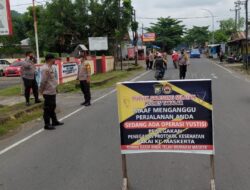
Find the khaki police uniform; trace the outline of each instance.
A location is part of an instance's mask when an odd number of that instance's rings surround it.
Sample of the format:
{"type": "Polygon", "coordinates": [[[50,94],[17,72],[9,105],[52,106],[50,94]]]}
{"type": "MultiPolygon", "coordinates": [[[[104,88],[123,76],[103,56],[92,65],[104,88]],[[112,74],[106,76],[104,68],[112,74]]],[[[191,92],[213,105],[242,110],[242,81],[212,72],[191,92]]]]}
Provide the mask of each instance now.
{"type": "Polygon", "coordinates": [[[187,70],[188,56],[185,52],[184,54],[181,54],[179,58],[179,75],[180,79],[185,79],[187,70]]]}
{"type": "Polygon", "coordinates": [[[43,95],[44,99],[44,115],[43,115],[45,126],[50,126],[50,120],[52,120],[52,125],[55,125],[60,122],[57,119],[56,112],[55,114],[56,104],[56,103],[57,83],[58,85],[57,80],[55,76],[55,71],[52,66],[50,66],[47,64],[46,64],[41,67],[41,76],[40,91],[43,95]]]}
{"type": "Polygon", "coordinates": [[[34,97],[35,97],[35,102],[40,102],[40,100],[38,98],[38,87],[37,82],[35,78],[35,74],[36,68],[35,66],[30,60],[26,59],[24,64],[22,65],[21,70],[21,76],[23,80],[25,89],[25,95],[26,103],[29,104],[30,94],[30,90],[32,89],[34,97]]]}
{"type": "Polygon", "coordinates": [[[91,96],[90,89],[90,83],[91,69],[89,64],[85,62],[79,65],[78,73],[78,77],[77,77],[80,82],[80,84],[81,90],[84,96],[85,101],[81,104],[84,105],[90,105],[91,96]]]}

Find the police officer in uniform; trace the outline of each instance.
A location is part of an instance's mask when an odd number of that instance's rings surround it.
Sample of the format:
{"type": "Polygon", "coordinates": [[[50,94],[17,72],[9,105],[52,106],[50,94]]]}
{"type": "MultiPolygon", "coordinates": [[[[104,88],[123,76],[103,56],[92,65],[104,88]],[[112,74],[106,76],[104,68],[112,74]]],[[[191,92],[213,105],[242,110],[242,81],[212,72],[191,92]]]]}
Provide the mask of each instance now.
{"type": "Polygon", "coordinates": [[[90,82],[91,70],[89,63],[88,64],[85,60],[85,56],[84,55],[81,59],[81,64],[79,66],[78,72],[78,76],[77,78],[80,82],[80,86],[81,90],[84,95],[84,97],[85,101],[82,103],[80,104],[86,106],[90,106],[91,104],[90,100],[91,100],[90,86],[90,82]]]}
{"type": "Polygon", "coordinates": [[[38,87],[37,82],[35,78],[35,74],[36,68],[34,64],[34,58],[31,52],[27,52],[26,54],[25,63],[22,65],[21,70],[21,76],[23,80],[25,89],[24,96],[25,94],[26,104],[28,107],[30,104],[30,90],[32,89],[34,97],[35,97],[35,103],[39,103],[41,102],[38,97],[38,87]]]}
{"type": "Polygon", "coordinates": [[[187,70],[187,65],[189,65],[188,60],[188,56],[184,49],[182,49],[181,52],[181,54],[179,58],[179,73],[180,79],[185,79],[187,70]]]}
{"type": "Polygon", "coordinates": [[[55,76],[55,70],[53,69],[53,65],[55,62],[55,57],[51,54],[49,54],[45,56],[45,60],[46,64],[41,68],[41,78],[40,91],[44,98],[44,112],[43,116],[45,125],[44,128],[48,130],[52,130],[55,129],[55,126],[62,125],[64,124],[60,122],[57,119],[56,112],[55,114],[56,104],[57,82],[57,80],[55,76]],[[50,123],[50,119],[52,120],[52,124],[50,123]]]}

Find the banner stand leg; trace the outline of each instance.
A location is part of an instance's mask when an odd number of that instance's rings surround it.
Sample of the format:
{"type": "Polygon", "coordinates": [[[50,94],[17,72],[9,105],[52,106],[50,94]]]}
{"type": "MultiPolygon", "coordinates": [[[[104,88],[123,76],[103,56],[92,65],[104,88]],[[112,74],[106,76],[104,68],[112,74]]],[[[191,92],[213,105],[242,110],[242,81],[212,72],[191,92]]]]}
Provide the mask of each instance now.
{"type": "Polygon", "coordinates": [[[211,190],[216,190],[215,187],[215,166],[214,155],[210,155],[210,160],[211,174],[211,180],[210,184],[211,186],[211,190]]]}
{"type": "Polygon", "coordinates": [[[126,155],[124,154],[122,154],[122,165],[123,179],[122,190],[128,190],[128,181],[127,168],[126,159],[126,155]]]}

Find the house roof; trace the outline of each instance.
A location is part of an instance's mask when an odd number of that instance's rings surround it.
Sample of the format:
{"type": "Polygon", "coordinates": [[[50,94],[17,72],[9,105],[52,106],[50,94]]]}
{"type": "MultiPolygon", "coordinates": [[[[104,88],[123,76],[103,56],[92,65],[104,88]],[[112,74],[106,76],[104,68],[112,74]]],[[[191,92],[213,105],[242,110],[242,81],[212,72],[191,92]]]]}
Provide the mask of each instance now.
{"type": "MultiPolygon", "coordinates": [[[[233,34],[232,34],[229,39],[229,43],[236,42],[243,40],[247,39],[246,38],[246,33],[244,32],[237,32],[233,34]]],[[[250,39],[248,35],[248,41],[250,39]]]]}

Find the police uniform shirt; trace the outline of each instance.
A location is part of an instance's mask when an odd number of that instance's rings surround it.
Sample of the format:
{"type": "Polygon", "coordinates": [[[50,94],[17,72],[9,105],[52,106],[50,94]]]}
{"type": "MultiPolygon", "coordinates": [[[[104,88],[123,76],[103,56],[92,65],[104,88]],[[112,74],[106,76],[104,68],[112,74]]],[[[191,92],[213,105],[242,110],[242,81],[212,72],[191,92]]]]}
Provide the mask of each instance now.
{"type": "Polygon", "coordinates": [[[35,74],[36,68],[34,64],[30,61],[26,60],[24,64],[22,65],[21,70],[21,76],[26,79],[34,80],[35,78],[35,74]]]}
{"type": "Polygon", "coordinates": [[[41,67],[41,75],[40,92],[41,90],[42,94],[49,95],[55,95],[56,93],[57,84],[57,80],[55,74],[55,72],[52,66],[51,67],[47,64],[46,64],[41,67]]]}
{"type": "Polygon", "coordinates": [[[78,80],[82,81],[86,80],[90,77],[91,73],[91,69],[89,64],[87,63],[83,63],[85,64],[80,64],[79,67],[78,76],[78,80]]]}

